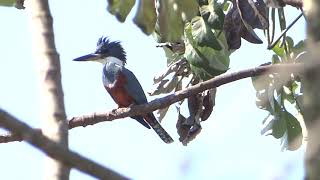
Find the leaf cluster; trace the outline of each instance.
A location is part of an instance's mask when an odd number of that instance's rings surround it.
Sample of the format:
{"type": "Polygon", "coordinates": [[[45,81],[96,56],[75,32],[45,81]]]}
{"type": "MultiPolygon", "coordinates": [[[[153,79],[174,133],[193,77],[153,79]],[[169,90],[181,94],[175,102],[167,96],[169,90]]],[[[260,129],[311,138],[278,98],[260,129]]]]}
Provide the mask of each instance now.
{"type": "MultiPolygon", "coordinates": [[[[209,79],[226,72],[229,68],[231,52],[241,47],[241,40],[244,39],[251,43],[259,44],[263,41],[255,34],[254,29],[265,30],[270,48],[274,38],[275,16],[275,9],[271,8],[271,19],[269,15],[269,4],[265,4],[263,0],[192,0],[188,1],[174,0],[140,0],[137,12],[133,20],[142,31],[148,35],[152,34],[155,40],[159,43],[157,47],[163,48],[167,58],[167,69],[159,75],[154,78],[155,89],[151,91],[148,95],[159,95],[174,92],[209,79]]],[[[295,149],[301,145],[301,127],[299,122],[287,106],[286,102],[297,107],[302,94],[301,82],[298,76],[292,74],[274,73],[252,79],[257,92],[257,106],[269,112],[271,120],[264,121],[265,128],[261,131],[265,133],[272,129],[272,135],[277,138],[282,138],[286,148],[295,149]],[[293,144],[294,139],[299,139],[300,144],[293,144]]],[[[216,89],[212,89],[188,98],[187,102],[189,111],[188,118],[180,113],[180,107],[184,100],[176,105],[178,113],[177,129],[181,142],[185,145],[193,139],[201,130],[200,122],[207,120],[214,108],[216,89]]],[[[293,45],[293,40],[284,34],[281,43],[275,40],[273,51],[277,54],[273,55],[273,64],[282,63],[296,63],[303,56],[304,42],[293,45]]],[[[108,10],[117,17],[119,21],[123,22],[134,5],[136,1],[126,0],[108,0],[108,10]]],[[[281,30],[285,30],[286,26],[284,10],[278,8],[279,21],[281,30]]],[[[169,107],[157,111],[158,118],[162,120],[168,111],[169,107]]]]}
{"type": "MultiPolygon", "coordinates": [[[[303,105],[302,101],[303,91],[300,75],[289,72],[281,72],[277,73],[274,73],[252,78],[253,85],[256,91],[256,104],[258,108],[268,111],[269,113],[263,122],[263,127],[260,133],[267,135],[271,135],[276,138],[281,140],[284,148],[290,150],[294,150],[300,147],[303,139],[302,132],[303,120],[302,116],[303,112],[303,105]]],[[[295,45],[291,37],[286,37],[285,42],[280,42],[272,49],[275,53],[272,57],[272,64],[289,63],[297,63],[301,62],[306,52],[304,50],[305,42],[301,41],[295,45]]]]}

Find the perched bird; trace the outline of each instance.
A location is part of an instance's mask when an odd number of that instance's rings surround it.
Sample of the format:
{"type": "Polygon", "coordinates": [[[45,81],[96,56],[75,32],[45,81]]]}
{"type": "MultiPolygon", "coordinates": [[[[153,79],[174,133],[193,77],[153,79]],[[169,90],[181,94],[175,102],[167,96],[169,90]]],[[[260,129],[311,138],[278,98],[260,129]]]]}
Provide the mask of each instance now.
{"type": "MultiPolygon", "coordinates": [[[[119,107],[128,107],[131,105],[137,105],[147,103],[147,99],[143,90],[139,82],[136,77],[131,71],[124,67],[126,63],[126,54],[120,42],[116,41],[112,42],[106,38],[102,37],[98,41],[96,51],[93,53],[76,58],[74,61],[94,61],[102,63],[104,65],[103,70],[103,84],[105,88],[119,107]]],[[[170,136],[162,127],[155,117],[152,112],[143,115],[139,115],[130,117],[136,120],[148,129],[153,128],[154,130],[165,143],[170,143],[174,141],[170,136]]]]}

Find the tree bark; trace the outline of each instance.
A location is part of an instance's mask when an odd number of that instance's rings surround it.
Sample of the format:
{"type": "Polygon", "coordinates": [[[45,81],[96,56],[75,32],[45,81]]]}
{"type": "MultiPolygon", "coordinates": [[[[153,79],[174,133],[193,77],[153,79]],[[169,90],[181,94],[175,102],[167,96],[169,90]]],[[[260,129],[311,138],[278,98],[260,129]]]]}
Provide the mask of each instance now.
{"type": "Polygon", "coordinates": [[[319,62],[320,52],[320,19],[319,21],[320,13],[320,0],[307,0],[303,2],[306,11],[308,22],[308,49],[310,52],[309,58],[305,60],[306,64],[306,70],[304,76],[304,85],[303,83],[304,91],[304,98],[305,114],[304,112],[305,123],[308,130],[308,140],[305,159],[305,164],[306,170],[305,179],[311,180],[315,180],[320,179],[320,143],[319,139],[320,135],[319,129],[320,129],[320,70],[319,62]]]}
{"type": "MultiPolygon", "coordinates": [[[[68,126],[66,118],[61,80],[60,63],[59,56],[55,48],[53,28],[53,19],[50,13],[48,1],[46,0],[30,0],[28,3],[30,12],[33,41],[33,52],[35,56],[39,71],[40,95],[40,105],[41,119],[43,120],[42,133],[68,150],[68,126]]],[[[49,157],[47,157],[45,161],[45,171],[44,178],[51,180],[65,180],[69,179],[70,168],[63,164],[63,163],[49,157]]]]}
{"type": "MultiPolygon", "coordinates": [[[[73,167],[98,179],[124,180],[129,179],[122,175],[95,162],[74,152],[70,151],[44,136],[41,131],[33,129],[23,122],[19,120],[0,108],[0,126],[16,134],[18,134],[30,144],[47,154],[47,155],[73,167]]],[[[44,179],[48,179],[47,177],[44,179]]]]}

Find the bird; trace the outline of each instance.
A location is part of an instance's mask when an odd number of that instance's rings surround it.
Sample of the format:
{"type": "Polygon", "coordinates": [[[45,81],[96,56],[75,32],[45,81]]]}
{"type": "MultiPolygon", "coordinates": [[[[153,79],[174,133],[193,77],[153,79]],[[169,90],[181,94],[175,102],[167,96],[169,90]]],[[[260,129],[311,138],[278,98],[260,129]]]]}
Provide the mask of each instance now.
{"type": "MultiPolygon", "coordinates": [[[[125,66],[127,62],[126,53],[124,49],[119,41],[112,41],[107,37],[102,37],[98,39],[96,50],[92,53],[73,59],[73,61],[83,62],[88,61],[98,62],[103,64],[102,77],[104,87],[118,106],[118,108],[131,107],[129,106],[143,104],[148,102],[145,94],[141,85],[136,77],[133,72],[126,68],[125,66]]],[[[135,119],[145,127],[149,129],[152,128],[165,143],[171,143],[174,141],[171,137],[160,124],[152,112],[146,114],[133,116],[131,118],[135,119]]]]}

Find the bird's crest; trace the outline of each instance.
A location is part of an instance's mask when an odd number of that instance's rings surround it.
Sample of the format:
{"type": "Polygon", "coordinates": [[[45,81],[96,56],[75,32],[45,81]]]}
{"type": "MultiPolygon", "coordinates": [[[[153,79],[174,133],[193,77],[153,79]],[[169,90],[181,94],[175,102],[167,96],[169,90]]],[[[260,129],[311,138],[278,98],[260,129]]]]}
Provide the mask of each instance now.
{"type": "Polygon", "coordinates": [[[97,43],[97,48],[95,53],[100,54],[107,54],[108,56],[112,56],[117,58],[126,63],[126,54],[124,50],[119,41],[111,41],[106,37],[100,37],[97,43]]]}

